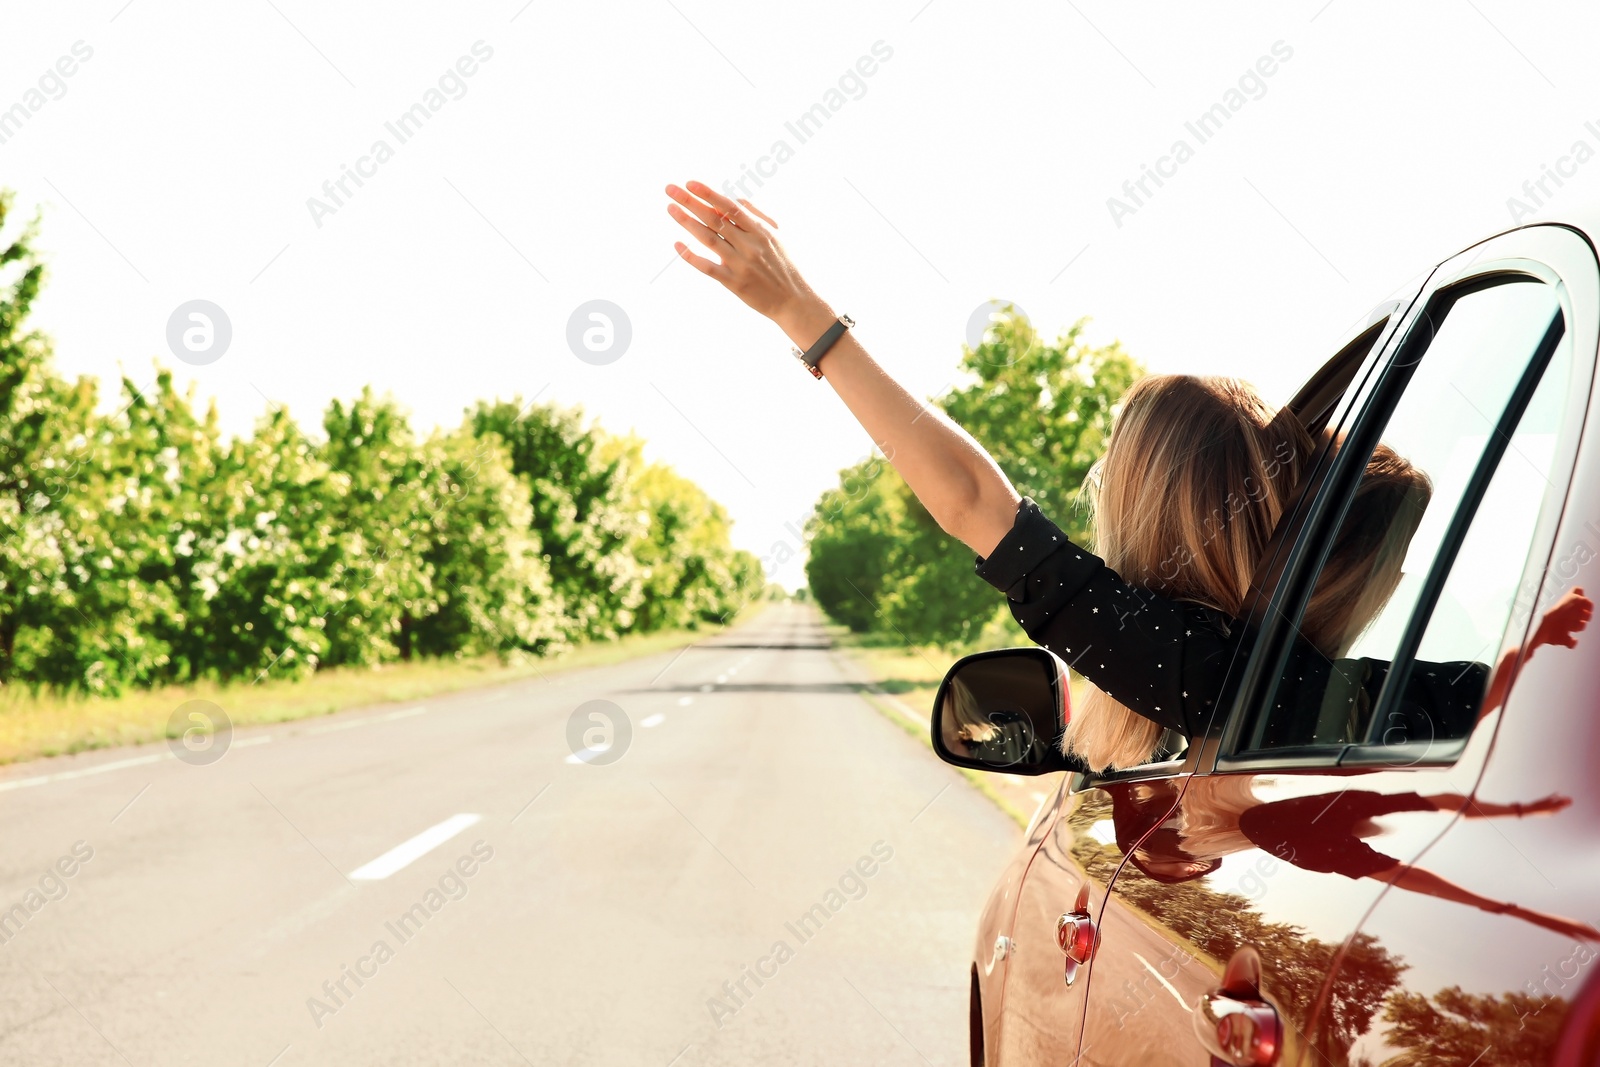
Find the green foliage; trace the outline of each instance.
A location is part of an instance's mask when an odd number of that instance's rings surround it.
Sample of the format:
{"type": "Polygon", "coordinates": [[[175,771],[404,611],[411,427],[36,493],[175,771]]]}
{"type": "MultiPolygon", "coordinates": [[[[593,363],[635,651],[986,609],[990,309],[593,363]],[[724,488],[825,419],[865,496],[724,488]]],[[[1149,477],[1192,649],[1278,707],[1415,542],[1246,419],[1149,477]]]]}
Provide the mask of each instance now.
{"type": "Polygon", "coordinates": [[[533,532],[539,537],[568,635],[601,640],[636,629],[634,616],[645,594],[641,565],[629,556],[629,549],[648,530],[648,514],[630,494],[630,455],[624,450],[605,450],[603,435],[584,425],[582,413],[548,404],[533,406],[517,400],[481,404],[468,415],[474,435],[496,434],[506,446],[514,473],[530,488],[533,532]]]}
{"type": "Polygon", "coordinates": [[[639,439],[609,437],[585,424],[581,411],[547,405],[527,405],[517,400],[480,404],[467,419],[475,434],[504,441],[514,473],[529,488],[533,531],[542,546],[567,638],[594,639],[723,621],[759,593],[766,578],[755,556],[729,547],[731,519],[697,486],[662,464],[646,462],[639,439]]]}
{"type": "MultiPolygon", "coordinates": [[[[885,460],[874,458],[841,472],[840,486],[824,493],[810,522],[807,575],[811,593],[831,618],[857,632],[881,631],[913,644],[965,645],[975,639],[1003,609],[993,590],[972,575],[973,554],[944,533],[885,460]]],[[[1116,343],[1094,349],[1081,341],[1082,320],[1052,344],[1044,343],[1026,319],[1010,314],[999,317],[977,349],[965,349],[961,366],[970,380],[938,401],[943,410],[988,449],[1021,493],[1034,498],[1073,538],[1086,539],[1085,514],[1078,504],[1078,490],[1109,436],[1114,403],[1143,371],[1116,343]]]]}
{"type": "MultiPolygon", "coordinates": [[[[214,410],[200,416],[164,370],[144,392],[125,379],[116,412],[99,414],[94,381],[67,382],[52,370],[49,340],[23,326],[44,276],[26,228],[0,246],[0,682],[107,693],[160,683],[306,675],[324,666],[370,666],[417,657],[540,654],[582,641],[720,621],[762,593],[765,577],[754,555],[731,548],[727,512],[667,466],[644,462],[640,441],[610,437],[575,410],[510,402],[480,403],[457,429],[419,439],[395,401],[367,390],[350,402],[333,401],[323,417],[321,439],[309,438],[283,410],[263,416],[250,436],[223,442],[214,410]]],[[[0,193],[0,234],[4,231],[11,198],[0,193]]]]}
{"type": "Polygon", "coordinates": [[[251,437],[233,441],[220,463],[209,522],[192,532],[185,551],[193,558],[191,646],[185,654],[195,673],[224,678],[251,676],[269,669],[274,677],[304,676],[329,658],[326,616],[331,612],[335,585],[329,574],[336,561],[336,522],[326,502],[332,488],[326,455],[280,408],[260,419],[251,437]]]}
{"type": "Polygon", "coordinates": [[[1053,344],[1045,343],[1025,319],[1009,314],[995,323],[977,349],[965,349],[962,367],[978,380],[947,395],[940,403],[948,415],[991,450],[1019,492],[1034,499],[1073,539],[1087,540],[1086,513],[1080,505],[1079,489],[1109,439],[1114,407],[1126,390],[1144,373],[1142,367],[1122,350],[1119,342],[1093,349],[1080,339],[1087,320],[1079,320],[1053,344]]]}
{"type": "Polygon", "coordinates": [[[765,578],[757,558],[743,550],[730,554],[725,549],[731,524],[723,508],[710,499],[700,488],[661,464],[645,464],[640,455],[641,442],[631,439],[625,442],[630,467],[635,470],[634,491],[647,515],[646,536],[636,538],[628,554],[641,567],[644,589],[635,621],[640,629],[690,628],[725,619],[745,603],[762,595],[765,578]]]}
{"type": "Polygon", "coordinates": [[[879,607],[884,580],[888,576],[903,513],[901,494],[897,491],[903,484],[887,463],[875,457],[842,472],[840,487],[825,492],[807,526],[809,553],[806,569],[809,588],[818,605],[833,619],[858,633],[879,628],[879,607]]]}

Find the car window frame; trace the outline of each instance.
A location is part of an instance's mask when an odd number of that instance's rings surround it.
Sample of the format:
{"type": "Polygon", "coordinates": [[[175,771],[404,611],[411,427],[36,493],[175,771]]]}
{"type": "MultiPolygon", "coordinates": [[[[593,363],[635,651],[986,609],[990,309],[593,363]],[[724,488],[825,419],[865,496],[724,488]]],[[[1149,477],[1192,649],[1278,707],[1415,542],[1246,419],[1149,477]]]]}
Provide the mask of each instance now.
{"type": "MultiPolygon", "coordinates": [[[[1263,565],[1275,577],[1252,589],[1251,616],[1261,628],[1229,699],[1197,773],[1373,766],[1369,744],[1310,745],[1272,749],[1248,749],[1246,732],[1254,723],[1261,704],[1271,699],[1293,627],[1321,569],[1324,552],[1373,445],[1378,441],[1432,338],[1419,335],[1444,297],[1450,305],[1472,291],[1522,279],[1550,285],[1560,304],[1567,338],[1574,347],[1569,391],[1551,467],[1551,488],[1542,499],[1519,588],[1524,588],[1547,567],[1556,527],[1570,490],[1595,370],[1597,309],[1592,292],[1598,269],[1595,251],[1585,236],[1569,227],[1546,224],[1495,236],[1449,259],[1431,274],[1365,375],[1358,375],[1338,414],[1350,423],[1345,442],[1335,453],[1332,440],[1322,442],[1317,463],[1280,526],[1281,553],[1263,565]],[[1588,274],[1582,287],[1568,285],[1581,274],[1588,274]]],[[[1446,755],[1418,753],[1417,767],[1451,766],[1459,757],[1463,746],[1457,745],[1446,755]]],[[[1509,619],[1501,645],[1524,633],[1531,617],[1509,619]]],[[[1415,650],[1402,641],[1396,659],[1408,663],[1415,650]]],[[[1390,745],[1380,764],[1393,767],[1399,754],[1390,745]]],[[[1405,632],[1410,637],[1423,603],[1419,600],[1405,632]]],[[[1435,581],[1439,558],[1429,566],[1429,583],[1435,581]]],[[[1386,687],[1381,702],[1392,701],[1386,687]]]]}
{"type": "MultiPolygon", "coordinates": [[[[1559,279],[1533,262],[1496,260],[1477,271],[1451,279],[1422,293],[1417,319],[1397,343],[1360,406],[1343,445],[1332,458],[1333,472],[1327,480],[1340,488],[1322,498],[1322,505],[1304,525],[1305,551],[1301,554],[1292,596],[1277,608],[1278,623],[1273,629],[1273,653],[1263,656],[1250,702],[1257,710],[1277,692],[1275,681],[1286,666],[1294,630],[1288,620],[1298,619],[1320,576],[1325,557],[1347,509],[1348,500],[1363,475],[1368,457],[1387,429],[1419,366],[1435,340],[1434,332],[1463,298],[1507,284],[1545,284],[1557,295],[1564,324],[1572,315],[1560,292],[1559,279]]],[[[1231,721],[1220,757],[1255,769],[1282,756],[1292,757],[1294,767],[1340,766],[1354,749],[1369,747],[1363,743],[1288,745],[1267,749],[1254,748],[1245,731],[1259,726],[1260,714],[1242,715],[1231,721]]],[[[1442,542],[1439,553],[1429,560],[1425,586],[1439,580],[1440,558],[1453,563],[1454,553],[1442,542]]],[[[1477,499],[1464,494],[1450,520],[1453,530],[1464,507],[1476,511],[1477,499]]],[[[1412,755],[1390,744],[1379,762],[1393,763],[1398,757],[1412,755]]],[[[1536,356],[1531,355],[1507,405],[1526,381],[1536,356]]],[[[1407,624],[1408,632],[1423,604],[1419,599],[1407,624]]],[[[1386,684],[1383,703],[1393,706],[1386,684]]],[[[1548,361],[1548,351],[1540,361],[1540,375],[1548,361]]]]}
{"type": "MultiPolygon", "coordinates": [[[[1309,407],[1313,431],[1341,424],[1349,411],[1352,385],[1366,383],[1390,346],[1402,319],[1400,312],[1414,303],[1420,283],[1373,307],[1360,328],[1354,331],[1300,388],[1285,406],[1305,421],[1309,407]],[[1332,397],[1325,396],[1336,385],[1340,391],[1332,397]]],[[[1113,771],[1074,771],[1068,777],[1068,795],[1105,784],[1169,778],[1200,773],[1217,718],[1216,711],[1206,729],[1192,739],[1180,757],[1113,771]]],[[[1289,524],[1281,521],[1267,549],[1268,558],[1277,557],[1279,537],[1289,524]]],[[[1227,670],[1224,693],[1229,692],[1238,666],[1237,657],[1227,670]]],[[[1218,699],[1218,708],[1224,707],[1224,700],[1218,699]]]]}

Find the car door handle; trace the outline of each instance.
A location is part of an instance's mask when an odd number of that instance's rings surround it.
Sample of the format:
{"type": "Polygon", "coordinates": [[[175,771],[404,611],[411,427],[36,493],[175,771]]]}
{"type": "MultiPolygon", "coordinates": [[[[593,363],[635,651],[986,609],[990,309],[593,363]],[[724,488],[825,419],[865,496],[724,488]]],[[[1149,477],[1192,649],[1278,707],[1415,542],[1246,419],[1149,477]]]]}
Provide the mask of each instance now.
{"type": "Polygon", "coordinates": [[[1098,929],[1087,911],[1075,911],[1062,914],[1057,921],[1057,942],[1070,962],[1080,965],[1086,964],[1092,956],[1098,941],[1098,929]]]}
{"type": "Polygon", "coordinates": [[[1071,911],[1063,914],[1057,920],[1057,941],[1065,956],[1064,980],[1066,985],[1072,985],[1079,970],[1091,959],[1099,940],[1099,931],[1088,911],[1090,888],[1086,881],[1080,888],[1071,911]]]}
{"type": "Polygon", "coordinates": [[[1079,971],[1090,959],[1098,943],[1098,928],[1080,903],[1080,909],[1061,915],[1057,921],[1057,941],[1066,957],[1064,969],[1064,981],[1067,986],[1072,985],[1079,971]]]}
{"type": "Polygon", "coordinates": [[[1200,995],[1193,1016],[1193,1024],[1198,1041],[1211,1055],[1213,1065],[1222,1064],[1234,1067],[1270,1067],[1278,1061],[1282,1046],[1282,1021],[1276,1008],[1260,995],[1261,967],[1259,956],[1253,948],[1246,946],[1239,949],[1228,962],[1221,988],[1200,995]]]}
{"type": "Polygon", "coordinates": [[[1067,982],[1071,983],[1074,970],[1089,961],[1098,943],[1098,929],[1089,914],[1090,887],[1086,882],[1079,889],[1072,909],[1057,919],[1057,942],[1068,959],[1067,982]]]}

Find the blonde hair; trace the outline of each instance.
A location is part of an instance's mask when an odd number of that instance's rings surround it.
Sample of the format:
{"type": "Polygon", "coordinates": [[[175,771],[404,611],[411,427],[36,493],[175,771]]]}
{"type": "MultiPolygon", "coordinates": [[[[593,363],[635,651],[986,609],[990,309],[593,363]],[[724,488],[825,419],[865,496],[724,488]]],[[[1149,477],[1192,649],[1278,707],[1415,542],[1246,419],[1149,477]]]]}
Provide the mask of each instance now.
{"type": "MultiPolygon", "coordinates": [[[[1144,378],[1127,391],[1104,454],[1089,482],[1094,547],[1107,565],[1129,584],[1238,617],[1254,569],[1313,448],[1311,438],[1289,411],[1275,415],[1249,385],[1229,378],[1164,375],[1144,378]]],[[[1148,761],[1159,742],[1163,729],[1090,684],[1074,710],[1064,741],[1067,752],[1079,754],[1092,768],[1127,768],[1148,761]]]]}
{"type": "MultiPolygon", "coordinates": [[[[1261,555],[1315,448],[1312,440],[1291,411],[1272,412],[1251,387],[1234,379],[1167,374],[1143,379],[1128,390],[1104,454],[1089,482],[1094,546],[1107,565],[1127,583],[1238,618],[1261,555]]],[[[1301,632],[1330,659],[1342,655],[1394,592],[1407,547],[1431,493],[1429,478],[1383,444],[1376,447],[1302,619],[1301,632]]],[[[1070,720],[1062,747],[1097,769],[1122,769],[1148,762],[1159,743],[1163,728],[1089,683],[1070,720]]]]}

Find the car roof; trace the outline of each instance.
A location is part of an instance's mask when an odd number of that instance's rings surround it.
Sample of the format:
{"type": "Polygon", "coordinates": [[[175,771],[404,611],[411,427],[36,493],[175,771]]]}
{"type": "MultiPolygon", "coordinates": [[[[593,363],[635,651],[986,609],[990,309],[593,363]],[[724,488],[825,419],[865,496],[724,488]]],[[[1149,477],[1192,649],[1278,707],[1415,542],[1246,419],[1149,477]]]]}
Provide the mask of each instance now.
{"type": "Polygon", "coordinates": [[[1518,225],[1511,225],[1493,234],[1486,235],[1482,240],[1538,225],[1563,225],[1580,233],[1592,247],[1600,247],[1600,198],[1573,196],[1571,203],[1560,201],[1548,206],[1550,210],[1538,212],[1518,225]]]}

